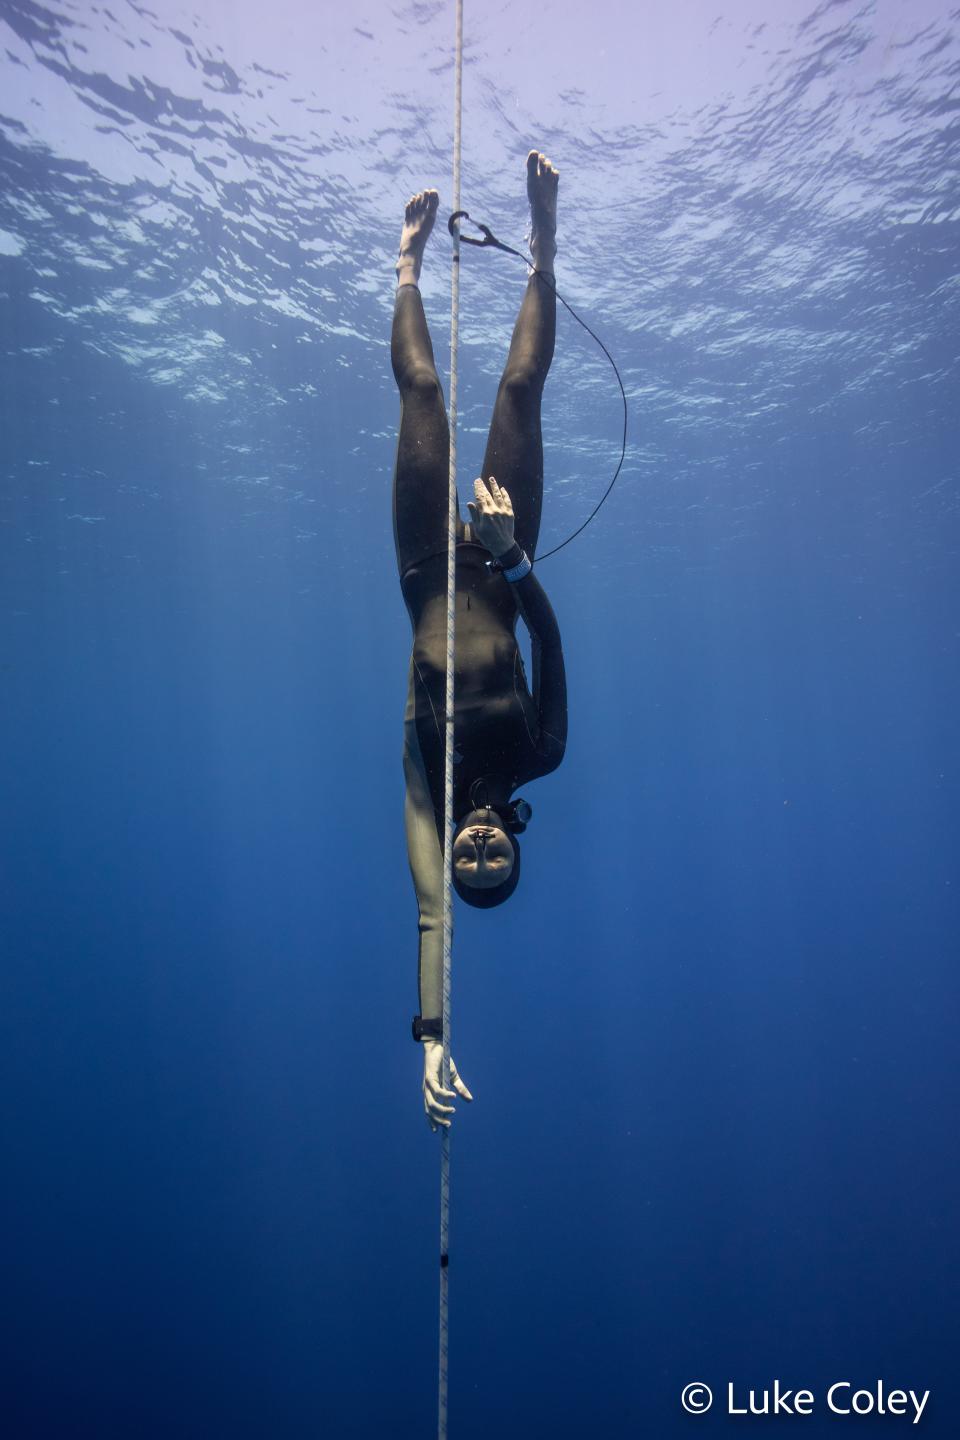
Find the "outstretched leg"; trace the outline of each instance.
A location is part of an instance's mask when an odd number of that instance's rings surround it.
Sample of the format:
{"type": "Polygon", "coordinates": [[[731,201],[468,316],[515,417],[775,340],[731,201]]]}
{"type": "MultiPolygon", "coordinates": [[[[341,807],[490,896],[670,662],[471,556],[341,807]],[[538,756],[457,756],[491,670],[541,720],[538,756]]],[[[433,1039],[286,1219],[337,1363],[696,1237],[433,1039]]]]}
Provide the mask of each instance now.
{"type": "Polygon", "coordinates": [[[484,479],[492,476],[509,492],[515,515],[515,535],[520,546],[533,558],[539,533],[543,486],[543,458],[540,411],[542,393],[554,351],[556,316],[556,301],[553,283],[558,172],[543,154],[531,150],[527,160],[527,187],[532,219],[531,249],[533,264],[551,277],[530,276],[513,334],[492,417],[482,471],[484,479]]]}
{"type": "Polygon", "coordinates": [[[435,221],[439,198],[435,189],[416,194],[407,204],[397,266],[398,280],[391,343],[392,367],[401,396],[401,416],[393,486],[393,517],[398,566],[401,577],[411,564],[447,548],[448,506],[449,432],[442,392],[418,285],[424,248],[435,221]]]}

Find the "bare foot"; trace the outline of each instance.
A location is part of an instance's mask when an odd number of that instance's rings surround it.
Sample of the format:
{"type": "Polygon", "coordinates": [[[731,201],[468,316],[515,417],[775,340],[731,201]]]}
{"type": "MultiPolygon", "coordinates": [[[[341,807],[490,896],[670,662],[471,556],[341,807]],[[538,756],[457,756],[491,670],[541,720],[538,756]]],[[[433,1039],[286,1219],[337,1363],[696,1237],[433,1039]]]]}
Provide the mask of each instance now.
{"type": "Polygon", "coordinates": [[[396,268],[399,284],[418,284],[425,245],[435,223],[439,200],[437,190],[429,189],[412,196],[406,206],[405,216],[396,268]]]}
{"type": "Polygon", "coordinates": [[[536,268],[551,272],[556,250],[555,242],[559,173],[546,156],[532,149],[527,156],[527,190],[531,213],[531,231],[530,248],[536,268]]]}

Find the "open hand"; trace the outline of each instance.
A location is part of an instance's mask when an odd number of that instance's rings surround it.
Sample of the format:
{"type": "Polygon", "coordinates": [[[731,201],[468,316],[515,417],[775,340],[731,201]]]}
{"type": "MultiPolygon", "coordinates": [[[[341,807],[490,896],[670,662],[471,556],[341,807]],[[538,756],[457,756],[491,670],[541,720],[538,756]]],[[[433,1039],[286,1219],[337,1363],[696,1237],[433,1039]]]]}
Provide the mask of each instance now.
{"type": "Polygon", "coordinates": [[[450,1078],[455,1090],[445,1089],[442,1085],[442,1067],[443,1043],[434,1039],[426,1039],[422,1042],[424,1053],[424,1069],[423,1090],[425,1111],[432,1130],[436,1132],[441,1125],[448,1129],[451,1123],[450,1117],[455,1113],[453,1106],[443,1102],[455,1099],[457,1095],[470,1102],[474,1097],[460,1078],[452,1057],[450,1061],[450,1078]]]}
{"type": "Polygon", "coordinates": [[[508,492],[497,484],[495,477],[491,476],[486,484],[482,478],[475,479],[475,502],[468,502],[473,532],[478,539],[497,560],[509,551],[514,543],[514,512],[508,492]]]}

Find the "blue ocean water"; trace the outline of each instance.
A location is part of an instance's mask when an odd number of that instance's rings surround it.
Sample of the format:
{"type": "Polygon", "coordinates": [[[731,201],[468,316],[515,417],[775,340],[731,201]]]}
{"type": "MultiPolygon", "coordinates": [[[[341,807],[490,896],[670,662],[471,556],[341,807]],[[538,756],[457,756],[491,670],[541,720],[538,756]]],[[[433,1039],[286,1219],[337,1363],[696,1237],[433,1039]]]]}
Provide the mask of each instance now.
{"type": "MultiPolygon", "coordinates": [[[[596,522],[540,573],[564,632],[571,736],[563,768],[534,786],[521,889],[503,911],[456,915],[453,1053],[476,1098],[453,1123],[450,1430],[458,1437],[673,1436],[779,1423],[726,1414],[728,1390],[809,1387],[817,1400],[800,1433],[909,1427],[905,1418],[830,1414],[829,1385],[931,1392],[915,1434],[955,1435],[957,1323],[957,401],[960,11],[928,0],[849,0],[535,7],[466,4],[463,205],[522,249],[525,153],[536,144],[561,168],[558,286],[617,357],[631,406],[623,476],[596,522]],[[716,1392],[708,1415],[685,1414],[680,1391],[697,1380],[716,1392]]],[[[435,1433],[438,1147],[424,1120],[409,1019],[416,1007],[416,912],[403,846],[400,744],[410,633],[394,570],[389,498],[398,406],[388,358],[394,258],[404,200],[429,183],[451,198],[453,5],[430,0],[360,6],[0,1],[0,416],[0,799],[3,1434],[12,1438],[419,1437],[435,1433]]],[[[547,484],[541,549],[564,538],[597,503],[619,455],[620,393],[601,352],[563,311],[544,411],[547,484]]],[[[461,497],[476,472],[523,279],[515,259],[465,252],[461,292],[461,497]]],[[[441,368],[446,369],[450,246],[441,225],[429,247],[422,288],[441,368]]]]}

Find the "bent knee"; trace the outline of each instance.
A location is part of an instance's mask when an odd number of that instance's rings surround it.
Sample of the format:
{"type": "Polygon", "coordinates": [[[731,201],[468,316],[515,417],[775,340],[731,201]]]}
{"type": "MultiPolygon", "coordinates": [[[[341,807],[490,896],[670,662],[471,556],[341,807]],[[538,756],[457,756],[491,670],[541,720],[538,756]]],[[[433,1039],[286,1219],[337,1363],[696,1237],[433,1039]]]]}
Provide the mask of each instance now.
{"type": "Polygon", "coordinates": [[[435,396],[442,403],[442,391],[438,375],[434,367],[426,363],[416,363],[405,368],[399,379],[399,387],[402,393],[412,395],[428,400],[435,396]]]}
{"type": "Polygon", "coordinates": [[[538,403],[542,393],[544,377],[540,369],[533,363],[522,362],[512,364],[505,370],[500,383],[500,392],[508,397],[512,402],[521,405],[538,403]]]}

